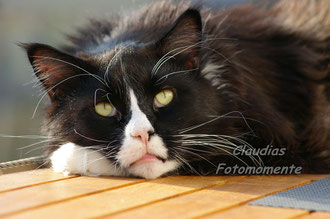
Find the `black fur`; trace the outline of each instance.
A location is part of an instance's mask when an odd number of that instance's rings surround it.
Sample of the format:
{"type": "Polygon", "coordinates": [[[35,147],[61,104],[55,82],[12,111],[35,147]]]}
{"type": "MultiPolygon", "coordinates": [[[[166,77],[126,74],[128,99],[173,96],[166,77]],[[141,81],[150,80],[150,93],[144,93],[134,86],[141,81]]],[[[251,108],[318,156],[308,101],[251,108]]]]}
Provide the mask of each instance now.
{"type": "MultiPolygon", "coordinates": [[[[234,165],[242,162],[218,149],[202,144],[190,145],[192,153],[176,150],[177,135],[184,129],[210,121],[215,116],[227,115],[185,133],[194,134],[223,135],[237,137],[256,148],[263,148],[270,144],[279,148],[286,148],[285,156],[266,156],[261,158],[266,166],[287,165],[293,164],[303,167],[303,172],[330,173],[330,81],[329,66],[330,48],[328,27],[330,16],[326,14],[316,34],[294,25],[287,25],[284,15],[296,16],[297,22],[302,14],[298,5],[296,11],[286,12],[284,1],[270,9],[249,5],[236,7],[225,11],[213,11],[202,7],[198,8],[184,2],[177,4],[163,1],[149,5],[130,17],[123,19],[116,17],[111,21],[93,21],[91,25],[81,29],[77,35],[70,37],[72,45],[65,46],[62,52],[48,46],[37,44],[26,45],[29,58],[38,76],[50,95],[52,102],[48,110],[45,126],[46,133],[52,136],[60,136],[62,141],[70,141],[82,146],[94,145],[95,143],[76,134],[74,130],[96,139],[121,142],[123,138],[123,130],[130,118],[128,94],[128,86],[136,92],[140,107],[155,128],[156,133],[163,138],[172,158],[177,152],[188,161],[194,170],[202,174],[215,174],[217,163],[224,162],[234,165]],[[120,113],[115,117],[105,118],[94,113],[94,93],[99,88],[109,92],[109,98],[120,113]],[[169,106],[155,110],[152,103],[155,95],[164,88],[171,88],[175,90],[175,99],[169,106]],[[161,57],[176,48],[188,48],[174,58],[164,63],[156,74],[151,74],[154,66],[161,57]],[[51,57],[75,64],[82,69],[48,58],[35,58],[35,56],[51,57]],[[220,67],[214,71],[203,72],[204,68],[211,63],[220,67]],[[102,83],[94,77],[86,75],[86,71],[105,79],[106,84],[102,83]],[[188,71],[185,73],[164,77],[167,74],[175,71],[188,71]],[[77,76],[54,87],[59,82],[73,75],[77,76]]],[[[193,174],[197,173],[184,165],[178,172],[182,174],[193,174]]],[[[99,91],[98,100],[108,101],[106,97],[99,91]]],[[[251,158],[239,157],[249,164],[253,165],[251,158]]],[[[57,148],[53,146],[48,149],[49,154],[57,148]]],[[[323,1],[321,7],[330,6],[323,1]]],[[[239,144],[243,143],[233,139],[233,143],[239,144]]],[[[306,8],[309,0],[304,0],[306,8]]]]}

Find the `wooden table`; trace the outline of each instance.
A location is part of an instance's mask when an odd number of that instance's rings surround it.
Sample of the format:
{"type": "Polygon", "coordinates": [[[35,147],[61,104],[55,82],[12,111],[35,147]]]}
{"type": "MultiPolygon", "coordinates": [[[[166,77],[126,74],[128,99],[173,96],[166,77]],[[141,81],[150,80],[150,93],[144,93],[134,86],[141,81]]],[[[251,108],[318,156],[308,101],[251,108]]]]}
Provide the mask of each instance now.
{"type": "Polygon", "coordinates": [[[278,192],[309,183],[322,178],[328,177],[330,175],[302,175],[280,176],[217,176],[213,177],[181,176],[169,177],[152,180],[147,180],[132,178],[104,177],[66,176],[54,173],[48,169],[39,170],[8,174],[0,176],[0,218],[7,218],[92,218],[105,218],[109,217],[118,218],[247,218],[300,218],[304,219],[311,218],[330,218],[330,213],[322,212],[310,212],[306,210],[254,206],[246,205],[247,202],[278,192]]]}

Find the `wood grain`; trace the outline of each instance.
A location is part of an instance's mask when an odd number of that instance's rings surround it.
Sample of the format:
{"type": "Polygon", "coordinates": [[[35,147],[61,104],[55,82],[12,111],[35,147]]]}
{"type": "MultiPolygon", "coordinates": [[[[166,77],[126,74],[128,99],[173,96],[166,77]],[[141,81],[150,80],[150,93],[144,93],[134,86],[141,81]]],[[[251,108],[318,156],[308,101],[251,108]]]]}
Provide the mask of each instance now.
{"type": "Polygon", "coordinates": [[[311,212],[306,210],[279,208],[247,205],[248,202],[268,195],[312,182],[330,176],[328,175],[302,175],[280,176],[216,176],[210,177],[188,176],[174,176],[161,178],[153,180],[146,180],[133,178],[66,176],[54,173],[50,170],[44,169],[0,176],[0,218],[89,218],[93,217],[104,218],[207,218],[265,218],[269,219],[292,218],[330,218],[330,213],[324,212],[311,212]]]}
{"type": "Polygon", "coordinates": [[[309,212],[310,211],[296,209],[282,208],[268,207],[260,206],[245,205],[237,207],[231,208],[225,210],[202,218],[207,219],[232,218],[239,219],[251,219],[251,218],[255,219],[276,218],[276,219],[289,218],[295,217],[308,214],[309,212]]]}
{"type": "Polygon", "coordinates": [[[49,183],[45,184],[41,184],[37,186],[29,187],[2,194],[0,196],[0,216],[8,215],[15,212],[19,212],[25,210],[30,209],[37,206],[44,206],[65,200],[70,200],[81,196],[90,195],[99,192],[133,184],[134,183],[141,182],[144,180],[129,178],[131,179],[119,178],[105,178],[83,177],[76,178],[49,183]]]}
{"type": "Polygon", "coordinates": [[[301,216],[303,217],[297,217],[300,219],[330,219],[330,213],[328,212],[313,212],[307,215],[301,216]]]}
{"type": "Polygon", "coordinates": [[[202,177],[194,176],[188,177],[170,177],[153,180],[134,185],[100,193],[83,197],[76,199],[39,208],[33,209],[12,216],[15,218],[57,218],[62,216],[79,218],[86,217],[95,217],[106,214],[119,211],[130,208],[148,204],[152,202],[162,200],[171,197],[201,189],[201,188],[224,183],[234,180],[238,180],[242,177],[218,176],[220,177],[202,177]],[[57,212],[57,214],[49,214],[49,212],[57,212]],[[79,209],[78,211],[74,211],[71,209],[79,209]]]}
{"type": "Polygon", "coordinates": [[[146,206],[142,208],[127,211],[120,214],[109,214],[107,215],[116,218],[129,218],[133,217],[144,218],[153,218],[153,215],[157,215],[157,218],[172,218],[178,215],[184,215],[184,218],[188,218],[202,216],[211,212],[218,211],[222,209],[226,209],[232,207],[237,206],[242,203],[251,200],[294,186],[304,184],[310,181],[302,177],[294,176],[289,177],[283,176],[249,176],[249,177],[233,182],[228,183],[182,196],[177,197],[154,204],[146,206]]]}
{"type": "Polygon", "coordinates": [[[34,170],[23,172],[14,173],[2,175],[0,175],[0,193],[13,190],[22,188],[51,182],[77,177],[78,176],[64,176],[63,174],[55,173],[50,169],[42,169],[38,170],[34,170]]]}

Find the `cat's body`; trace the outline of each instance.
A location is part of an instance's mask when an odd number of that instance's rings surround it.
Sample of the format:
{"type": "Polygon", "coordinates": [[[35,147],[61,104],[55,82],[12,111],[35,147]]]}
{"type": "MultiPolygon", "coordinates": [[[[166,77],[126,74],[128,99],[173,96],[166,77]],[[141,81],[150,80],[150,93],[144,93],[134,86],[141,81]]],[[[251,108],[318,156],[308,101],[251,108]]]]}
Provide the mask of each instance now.
{"type": "Polygon", "coordinates": [[[187,10],[191,5],[187,3],[158,2],[144,8],[133,16],[109,21],[95,21],[71,39],[74,45],[65,47],[66,54],[40,44],[27,45],[29,57],[38,77],[46,88],[52,100],[46,119],[45,130],[48,135],[58,138],[50,143],[48,150],[55,171],[92,175],[129,175],[152,178],[167,174],[220,174],[218,165],[225,162],[227,166],[241,165],[294,166],[302,167],[303,172],[330,173],[330,75],[329,71],[330,47],[330,27],[329,2],[299,1],[284,1],[270,9],[250,5],[238,7],[224,11],[206,9],[202,7],[187,10]],[[234,149],[241,146],[259,148],[286,148],[281,156],[232,156],[234,149]],[[103,117],[95,113],[96,105],[108,101],[115,111],[103,117]],[[169,103],[160,105],[156,95],[165,90],[171,99],[169,103]]]}

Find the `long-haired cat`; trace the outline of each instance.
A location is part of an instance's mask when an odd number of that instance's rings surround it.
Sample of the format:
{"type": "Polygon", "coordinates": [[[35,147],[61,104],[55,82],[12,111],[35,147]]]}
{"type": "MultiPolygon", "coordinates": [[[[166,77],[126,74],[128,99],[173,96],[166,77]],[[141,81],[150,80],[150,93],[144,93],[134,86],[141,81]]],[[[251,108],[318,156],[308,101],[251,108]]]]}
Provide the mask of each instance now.
{"type": "Polygon", "coordinates": [[[47,152],[54,170],[69,174],[131,176],[151,178],[172,174],[193,174],[208,175],[225,173],[218,165],[246,167],[283,167],[292,165],[302,168],[302,172],[330,173],[330,5],[329,1],[296,0],[292,1],[281,1],[270,8],[257,5],[244,5],[225,10],[213,9],[187,2],[157,1],[128,16],[113,18],[109,20],[93,20],[91,24],[79,30],[77,34],[70,37],[71,43],[60,50],[41,44],[24,44],[36,75],[44,87],[51,100],[47,113],[44,126],[45,133],[54,140],[49,145],[47,152]],[[267,147],[268,152],[263,154],[258,152],[267,147]],[[271,153],[280,149],[280,153],[271,153]]]}

